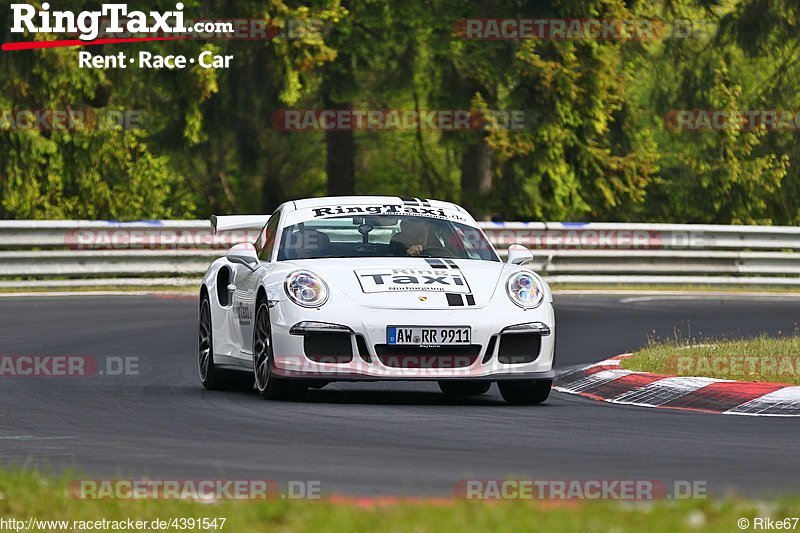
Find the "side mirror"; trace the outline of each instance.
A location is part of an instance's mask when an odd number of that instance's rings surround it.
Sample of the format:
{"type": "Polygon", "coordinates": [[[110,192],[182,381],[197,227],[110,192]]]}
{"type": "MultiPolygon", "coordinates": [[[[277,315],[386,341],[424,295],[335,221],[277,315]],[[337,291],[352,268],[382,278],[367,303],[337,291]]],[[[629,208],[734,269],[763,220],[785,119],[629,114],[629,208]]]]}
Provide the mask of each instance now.
{"type": "Polygon", "coordinates": [[[533,253],[526,247],[519,244],[511,244],[508,249],[507,263],[511,264],[520,265],[533,261],[533,253]]]}
{"type": "Polygon", "coordinates": [[[256,270],[260,264],[260,262],[254,245],[250,243],[242,243],[234,245],[227,253],[226,258],[232,263],[239,264],[243,264],[252,271],[256,270]]]}

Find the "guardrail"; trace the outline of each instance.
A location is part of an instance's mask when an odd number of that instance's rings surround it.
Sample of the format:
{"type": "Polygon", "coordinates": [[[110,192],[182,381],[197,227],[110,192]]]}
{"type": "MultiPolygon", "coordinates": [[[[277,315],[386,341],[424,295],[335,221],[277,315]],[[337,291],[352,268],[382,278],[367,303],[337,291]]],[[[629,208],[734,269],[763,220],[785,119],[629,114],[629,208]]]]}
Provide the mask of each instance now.
{"type": "MultiPolygon", "coordinates": [[[[680,284],[800,286],[800,227],[598,223],[528,223],[481,223],[487,235],[504,257],[507,246],[515,242],[528,246],[534,254],[533,268],[555,283],[596,284],[680,284]]],[[[102,286],[196,285],[210,262],[236,243],[254,240],[259,231],[231,231],[214,235],[208,221],[149,221],[126,223],[95,221],[0,221],[0,288],[102,286]]]]}

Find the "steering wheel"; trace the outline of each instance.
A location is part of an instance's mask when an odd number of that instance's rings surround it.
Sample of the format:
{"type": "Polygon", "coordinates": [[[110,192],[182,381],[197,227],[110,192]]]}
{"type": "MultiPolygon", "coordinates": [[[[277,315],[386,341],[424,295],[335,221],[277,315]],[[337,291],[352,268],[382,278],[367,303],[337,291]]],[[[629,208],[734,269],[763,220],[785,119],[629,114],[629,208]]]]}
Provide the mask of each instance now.
{"type": "Polygon", "coordinates": [[[430,246],[423,249],[420,255],[426,257],[436,257],[453,258],[457,257],[454,252],[445,247],[437,246],[430,246]]]}

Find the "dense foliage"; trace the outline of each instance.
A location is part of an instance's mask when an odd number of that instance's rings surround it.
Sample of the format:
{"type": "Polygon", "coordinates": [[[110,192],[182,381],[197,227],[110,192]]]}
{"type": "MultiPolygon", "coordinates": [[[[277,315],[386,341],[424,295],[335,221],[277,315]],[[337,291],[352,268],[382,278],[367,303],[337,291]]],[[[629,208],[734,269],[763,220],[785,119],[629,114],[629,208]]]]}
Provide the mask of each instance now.
{"type": "MultiPolygon", "coordinates": [[[[590,220],[800,224],[800,124],[793,128],[724,128],[698,131],[673,127],[676,110],[796,110],[800,85],[800,3],[781,0],[327,0],[300,2],[287,0],[183,0],[192,18],[269,20],[282,27],[302,21],[321,23],[322,31],[258,40],[191,40],[92,46],[96,54],[151,52],[195,56],[203,49],[235,56],[230,69],[79,69],[74,47],[0,53],[0,113],[24,109],[136,110],[144,119],[140,129],[106,128],[84,131],[0,128],[0,218],[101,218],[120,219],[204,217],[212,213],[269,211],[286,199],[325,194],[387,194],[438,198],[464,202],[477,216],[527,220],[590,220]],[[525,110],[523,130],[486,126],[475,131],[439,131],[423,128],[400,131],[281,131],[270,122],[278,109],[331,109],[378,110],[525,110]],[[461,38],[457,22],[466,18],[590,19],[657,21],[658,38],[489,40],[461,38]]],[[[11,13],[3,6],[0,21],[3,42],[52,37],[11,35],[11,13]]],[[[86,10],[90,1],[60,0],[58,9],[86,10]]],[[[169,11],[175,2],[151,0],[145,7],[169,11]]]]}

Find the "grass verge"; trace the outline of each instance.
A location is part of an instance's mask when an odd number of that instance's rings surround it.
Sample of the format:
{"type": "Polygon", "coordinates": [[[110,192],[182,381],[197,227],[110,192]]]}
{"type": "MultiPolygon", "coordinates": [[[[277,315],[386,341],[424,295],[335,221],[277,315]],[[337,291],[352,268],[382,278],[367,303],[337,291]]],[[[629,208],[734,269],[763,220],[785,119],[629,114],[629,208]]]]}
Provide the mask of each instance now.
{"type": "Polygon", "coordinates": [[[800,384],[800,332],[796,332],[793,336],[774,338],[763,336],[739,340],[715,340],[711,339],[684,341],[678,339],[662,343],[652,342],[644,348],[637,351],[629,358],[622,361],[621,367],[629,370],[681,376],[694,376],[749,381],[773,382],[791,384],[800,384]]]}
{"type": "MultiPolygon", "coordinates": [[[[0,519],[69,520],[68,530],[79,530],[72,521],[123,521],[128,519],[145,521],[179,519],[226,519],[221,531],[237,532],[290,531],[382,531],[459,532],[504,530],[511,531],[634,531],[667,532],[693,530],[736,532],[739,519],[746,519],[751,526],[758,517],[777,520],[800,515],[800,498],[784,498],[767,502],[737,498],[626,503],[609,501],[597,502],[483,502],[456,500],[434,503],[420,501],[386,505],[370,505],[326,500],[201,503],[184,501],[124,500],[78,500],[67,494],[68,476],[53,478],[18,470],[2,470],[0,474],[0,519]]],[[[59,530],[52,526],[43,530],[59,530]]],[[[172,531],[180,528],[161,529],[172,531]]]]}

